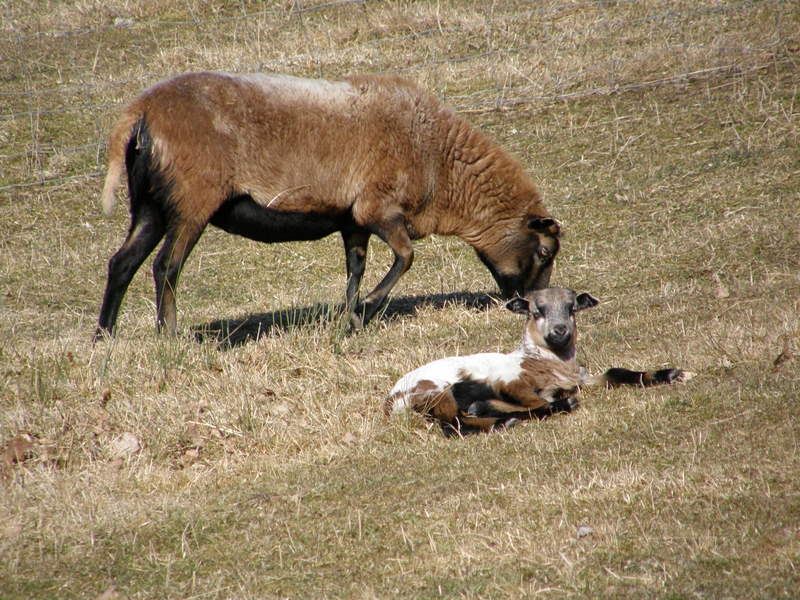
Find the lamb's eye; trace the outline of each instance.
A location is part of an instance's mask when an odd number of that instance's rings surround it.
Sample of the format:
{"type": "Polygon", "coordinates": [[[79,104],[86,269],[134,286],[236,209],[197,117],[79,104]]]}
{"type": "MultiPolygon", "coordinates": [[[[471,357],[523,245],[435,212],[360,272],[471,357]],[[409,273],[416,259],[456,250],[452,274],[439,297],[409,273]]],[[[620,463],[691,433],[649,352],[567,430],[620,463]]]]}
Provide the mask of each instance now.
{"type": "Polygon", "coordinates": [[[550,250],[545,247],[540,247],[538,251],[540,255],[542,258],[546,258],[550,256],[550,250]]]}

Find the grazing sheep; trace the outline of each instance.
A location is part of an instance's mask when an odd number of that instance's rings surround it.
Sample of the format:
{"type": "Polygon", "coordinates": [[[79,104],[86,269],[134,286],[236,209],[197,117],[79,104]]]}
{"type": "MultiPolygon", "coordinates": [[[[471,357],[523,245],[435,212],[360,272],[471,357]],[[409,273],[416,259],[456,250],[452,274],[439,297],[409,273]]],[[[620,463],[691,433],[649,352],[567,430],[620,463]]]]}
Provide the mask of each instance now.
{"type": "Polygon", "coordinates": [[[568,412],[579,406],[575,396],[579,387],[602,383],[611,386],[628,385],[647,386],[688,380],[694,375],[690,372],[674,369],[639,372],[614,367],[599,375],[590,377],[577,362],[575,349],[577,336],[575,313],[597,305],[599,301],[588,293],[578,293],[564,288],[549,288],[507,301],[506,307],[513,312],[526,315],[527,319],[520,347],[510,354],[488,353],[439,359],[407,374],[398,381],[385,401],[385,413],[395,413],[410,408],[441,421],[445,433],[468,433],[505,428],[521,419],[540,418],[558,412],[568,412]]]}
{"type": "Polygon", "coordinates": [[[352,325],[357,328],[375,316],[400,277],[412,266],[412,241],[432,234],[457,235],[471,245],[491,272],[505,298],[547,286],[559,242],[559,225],[549,217],[536,188],[519,164],[477,130],[415,84],[394,76],[362,75],[335,81],[311,80],[279,75],[233,75],[218,73],[196,73],[175,77],[147,89],[127,107],[109,135],[109,168],[102,196],[103,209],[110,216],[124,163],[128,177],[131,223],[127,240],[109,262],[108,278],[96,335],[113,332],[122,300],[136,271],[162,239],[166,238],[154,262],[158,328],[176,332],[175,288],[184,262],[209,222],[225,231],[266,243],[319,239],[339,231],[343,237],[347,270],[346,307],[353,309],[364,270],[369,236],[376,235],[394,251],[395,260],[385,277],[355,310],[352,325]]]}

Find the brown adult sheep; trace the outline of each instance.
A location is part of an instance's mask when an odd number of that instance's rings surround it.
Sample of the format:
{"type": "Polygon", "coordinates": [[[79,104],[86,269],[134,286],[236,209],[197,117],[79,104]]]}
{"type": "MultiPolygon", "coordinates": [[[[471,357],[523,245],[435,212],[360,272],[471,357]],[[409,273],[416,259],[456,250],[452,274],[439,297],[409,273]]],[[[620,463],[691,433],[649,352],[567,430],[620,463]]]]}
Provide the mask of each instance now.
{"type": "Polygon", "coordinates": [[[176,77],[148,88],[126,108],[110,134],[108,172],[101,200],[105,213],[111,214],[123,165],[127,169],[131,222],[128,238],[111,260],[96,336],[113,332],[122,300],[136,271],[162,239],[166,239],[154,262],[158,328],[176,332],[175,288],[185,260],[209,222],[225,231],[267,243],[318,239],[339,231],[344,241],[347,274],[346,307],[353,307],[365,267],[368,239],[375,234],[392,249],[396,258],[385,277],[354,310],[352,325],[358,327],[373,318],[400,277],[412,266],[412,241],[432,234],[457,235],[471,245],[491,272],[505,298],[547,286],[559,241],[559,225],[549,216],[532,181],[517,162],[475,128],[416,85],[396,76],[358,75],[338,81],[310,80],[281,75],[234,75],[218,73],[195,73],[176,77]]]}

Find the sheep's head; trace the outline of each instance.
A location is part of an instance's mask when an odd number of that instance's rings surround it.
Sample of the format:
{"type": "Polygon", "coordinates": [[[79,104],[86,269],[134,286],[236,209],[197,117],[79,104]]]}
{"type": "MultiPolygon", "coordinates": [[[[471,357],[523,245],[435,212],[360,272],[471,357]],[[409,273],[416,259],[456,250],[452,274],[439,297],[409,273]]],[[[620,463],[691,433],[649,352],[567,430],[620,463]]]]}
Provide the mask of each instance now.
{"type": "Polygon", "coordinates": [[[555,257],[560,247],[560,226],[554,219],[533,215],[525,217],[518,230],[504,236],[502,242],[478,251],[478,256],[487,267],[500,288],[503,298],[509,299],[515,296],[522,296],[533,290],[543,289],[548,287],[555,257]]]}
{"type": "Polygon", "coordinates": [[[575,318],[577,312],[597,305],[599,300],[587,293],[580,293],[564,288],[547,288],[528,293],[525,297],[517,297],[508,301],[505,306],[514,313],[527,315],[528,319],[523,339],[523,347],[533,345],[540,349],[547,350],[563,360],[574,358],[577,333],[575,318]]]}

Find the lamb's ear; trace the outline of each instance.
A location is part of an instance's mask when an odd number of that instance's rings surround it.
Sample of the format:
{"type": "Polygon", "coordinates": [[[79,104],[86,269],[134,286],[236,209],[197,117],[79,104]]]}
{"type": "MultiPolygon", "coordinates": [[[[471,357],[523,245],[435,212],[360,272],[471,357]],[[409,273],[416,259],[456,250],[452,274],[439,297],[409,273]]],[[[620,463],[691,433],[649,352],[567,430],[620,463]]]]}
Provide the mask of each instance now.
{"type": "Polygon", "coordinates": [[[518,314],[528,315],[530,311],[530,302],[528,299],[520,297],[515,297],[505,303],[505,307],[512,312],[518,314]]]}
{"type": "Polygon", "coordinates": [[[575,304],[575,308],[576,312],[589,308],[593,307],[599,304],[599,300],[588,293],[581,293],[576,297],[575,304]]]}

